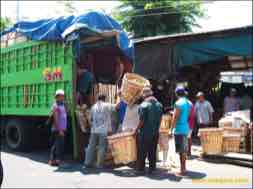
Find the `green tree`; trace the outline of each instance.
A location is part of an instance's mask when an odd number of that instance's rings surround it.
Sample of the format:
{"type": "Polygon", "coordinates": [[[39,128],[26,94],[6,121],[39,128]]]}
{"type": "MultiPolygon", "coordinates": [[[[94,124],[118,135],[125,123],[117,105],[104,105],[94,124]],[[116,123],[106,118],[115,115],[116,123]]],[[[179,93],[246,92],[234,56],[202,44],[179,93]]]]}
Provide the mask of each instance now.
{"type": "Polygon", "coordinates": [[[184,32],[188,32],[192,31],[192,27],[195,26],[199,27],[197,23],[196,19],[205,16],[201,1],[197,0],[179,0],[175,1],[157,0],[147,0],[143,1],[137,0],[121,0],[122,4],[114,9],[112,12],[112,16],[121,23],[128,32],[132,32],[135,38],[176,33],[184,32]]]}
{"type": "Polygon", "coordinates": [[[6,17],[0,17],[0,32],[2,32],[2,31],[10,26],[11,26],[12,23],[10,19],[6,17]]]}
{"type": "MultiPolygon", "coordinates": [[[[64,9],[64,13],[71,14],[75,14],[73,13],[77,12],[77,9],[74,7],[73,2],[72,0],[66,0],[64,1],[57,1],[57,2],[59,5],[63,5],[64,9]]],[[[57,14],[59,12],[57,9],[57,14]]]]}

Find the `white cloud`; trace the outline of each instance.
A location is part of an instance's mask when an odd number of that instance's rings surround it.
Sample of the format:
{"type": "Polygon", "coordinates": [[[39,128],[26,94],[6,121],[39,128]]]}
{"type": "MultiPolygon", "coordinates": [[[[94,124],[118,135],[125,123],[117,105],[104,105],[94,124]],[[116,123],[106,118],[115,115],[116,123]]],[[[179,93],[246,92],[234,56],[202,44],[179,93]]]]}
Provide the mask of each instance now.
{"type": "Polygon", "coordinates": [[[206,3],[205,8],[207,8],[207,14],[211,18],[207,19],[201,19],[200,18],[199,23],[202,27],[203,28],[197,28],[193,30],[196,31],[217,30],[230,28],[243,26],[252,24],[252,1],[218,1],[213,3],[207,4],[206,3]]]}

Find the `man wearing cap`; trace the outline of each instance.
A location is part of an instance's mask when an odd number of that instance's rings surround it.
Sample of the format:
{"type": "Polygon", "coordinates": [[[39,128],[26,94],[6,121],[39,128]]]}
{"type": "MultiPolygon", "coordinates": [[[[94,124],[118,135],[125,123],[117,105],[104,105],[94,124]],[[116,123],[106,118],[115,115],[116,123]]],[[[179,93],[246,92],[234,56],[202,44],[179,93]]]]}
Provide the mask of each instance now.
{"type": "Polygon", "coordinates": [[[239,98],[236,97],[236,94],[237,92],[235,88],[231,88],[230,92],[230,96],[225,97],[224,102],[224,115],[229,112],[238,111],[240,107],[240,102],[239,98]]]}
{"type": "Polygon", "coordinates": [[[159,130],[161,119],[163,113],[162,110],[162,106],[153,95],[152,91],[149,87],[145,87],[143,90],[143,101],[140,105],[138,112],[140,121],[137,130],[138,159],[137,162],[138,166],[137,167],[139,172],[144,173],[145,169],[145,163],[146,157],[148,157],[149,163],[149,174],[151,174],[156,168],[156,154],[159,135],[159,130]]]}
{"type": "Polygon", "coordinates": [[[64,90],[60,89],[56,91],[55,96],[55,101],[52,107],[53,119],[52,136],[52,140],[53,144],[51,148],[49,164],[53,166],[55,165],[59,165],[62,163],[64,154],[64,142],[65,132],[67,128],[67,115],[64,103],[64,90]]]}
{"type": "Polygon", "coordinates": [[[213,116],[214,110],[210,102],[205,99],[204,94],[203,92],[198,92],[196,96],[197,98],[197,102],[195,104],[195,112],[197,123],[196,132],[195,134],[197,137],[198,133],[198,129],[201,128],[206,128],[210,126],[213,120],[213,116]]]}
{"type": "Polygon", "coordinates": [[[184,87],[180,86],[176,88],[175,92],[178,99],[175,104],[172,122],[172,133],[174,133],[175,139],[175,144],[176,152],[179,153],[180,159],[180,172],[176,175],[181,175],[185,174],[186,170],[186,157],[188,150],[188,142],[189,126],[189,122],[188,122],[192,105],[189,100],[185,97],[185,91],[184,87]]]}

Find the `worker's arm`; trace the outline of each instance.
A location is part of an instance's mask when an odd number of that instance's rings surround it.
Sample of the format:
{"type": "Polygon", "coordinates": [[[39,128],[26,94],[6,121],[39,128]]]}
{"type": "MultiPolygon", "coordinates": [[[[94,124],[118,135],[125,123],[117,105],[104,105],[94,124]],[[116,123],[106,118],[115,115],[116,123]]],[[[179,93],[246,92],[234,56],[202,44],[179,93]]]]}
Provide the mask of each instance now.
{"type": "Polygon", "coordinates": [[[116,111],[119,111],[120,107],[120,101],[116,104],[115,109],[116,107],[116,111]]]}
{"type": "Polygon", "coordinates": [[[137,125],[137,130],[143,127],[144,125],[144,121],[142,120],[140,120],[138,126],[137,125]]]}
{"type": "Polygon", "coordinates": [[[56,130],[59,130],[58,124],[58,120],[59,114],[57,110],[57,109],[56,107],[53,111],[53,125],[56,130]]]}
{"type": "Polygon", "coordinates": [[[180,109],[179,108],[175,108],[174,111],[172,121],[172,127],[173,129],[176,125],[176,123],[180,114],[180,109]]]}
{"type": "Polygon", "coordinates": [[[54,117],[54,126],[57,131],[59,131],[59,135],[62,136],[64,136],[64,131],[60,130],[59,125],[58,119],[59,117],[59,112],[57,108],[55,108],[54,111],[53,115],[54,117]]]}
{"type": "Polygon", "coordinates": [[[139,120],[140,120],[136,129],[135,128],[135,132],[136,134],[139,129],[144,127],[144,114],[145,110],[140,106],[138,112],[139,116],[139,120]]]}

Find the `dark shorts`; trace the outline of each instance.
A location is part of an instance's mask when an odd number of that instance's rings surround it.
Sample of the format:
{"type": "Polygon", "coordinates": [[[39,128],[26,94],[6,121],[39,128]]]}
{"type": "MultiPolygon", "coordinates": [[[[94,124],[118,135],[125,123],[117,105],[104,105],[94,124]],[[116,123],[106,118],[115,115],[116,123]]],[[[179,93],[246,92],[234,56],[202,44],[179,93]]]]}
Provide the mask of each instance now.
{"type": "Polygon", "coordinates": [[[187,135],[175,135],[175,144],[176,152],[179,153],[187,153],[188,149],[188,140],[187,135]]]}

